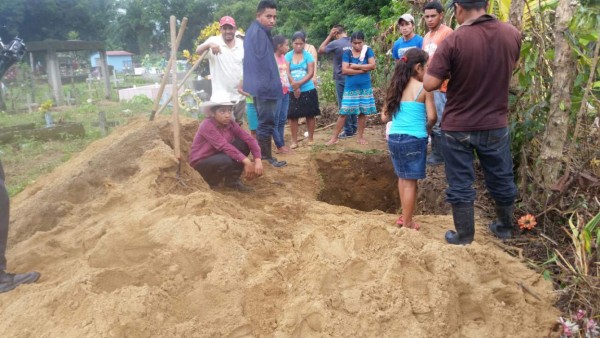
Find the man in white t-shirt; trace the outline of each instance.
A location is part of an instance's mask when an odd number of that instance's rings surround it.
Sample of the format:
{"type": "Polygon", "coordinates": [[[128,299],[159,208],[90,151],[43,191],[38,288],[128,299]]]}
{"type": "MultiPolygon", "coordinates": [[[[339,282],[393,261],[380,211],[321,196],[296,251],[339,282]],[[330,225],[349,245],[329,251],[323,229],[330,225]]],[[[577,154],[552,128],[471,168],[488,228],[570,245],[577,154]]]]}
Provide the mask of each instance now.
{"type": "Polygon", "coordinates": [[[212,90],[211,101],[216,102],[223,102],[228,101],[235,102],[234,111],[234,115],[237,122],[241,124],[243,118],[245,114],[245,98],[237,90],[238,85],[242,77],[244,52],[243,45],[243,41],[235,36],[236,30],[236,24],[234,19],[229,16],[224,16],[219,21],[221,35],[208,38],[204,43],[197,47],[196,54],[201,54],[210,49],[207,55],[209,62],[211,77],[212,90]]]}

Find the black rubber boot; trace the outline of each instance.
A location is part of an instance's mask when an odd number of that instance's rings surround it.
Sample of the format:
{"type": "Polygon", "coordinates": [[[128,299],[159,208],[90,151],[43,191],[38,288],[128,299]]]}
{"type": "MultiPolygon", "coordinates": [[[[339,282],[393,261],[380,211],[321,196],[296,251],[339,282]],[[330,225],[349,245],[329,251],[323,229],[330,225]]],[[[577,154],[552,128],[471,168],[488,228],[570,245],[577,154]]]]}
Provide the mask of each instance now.
{"type": "Polygon", "coordinates": [[[243,184],[239,178],[232,180],[226,180],[225,183],[225,187],[244,193],[253,191],[253,189],[243,184]]]}
{"type": "Polygon", "coordinates": [[[259,145],[261,149],[261,159],[265,160],[269,163],[274,167],[282,167],[287,165],[287,161],[279,161],[274,157],[272,157],[272,146],[271,139],[269,138],[262,138],[258,140],[259,145]]]}
{"type": "Polygon", "coordinates": [[[473,241],[475,229],[474,228],[474,208],[472,203],[458,203],[452,205],[453,219],[456,231],[450,230],[446,232],[445,237],[446,241],[450,244],[459,245],[464,245],[469,244],[473,241]]]}
{"type": "Polygon", "coordinates": [[[426,162],[428,166],[429,165],[433,166],[440,165],[444,163],[443,157],[441,151],[441,136],[435,135],[436,134],[431,134],[431,152],[427,158],[426,162]]]}
{"type": "Polygon", "coordinates": [[[501,206],[496,203],[496,207],[495,208],[497,217],[492,223],[488,225],[489,230],[497,237],[501,239],[508,239],[512,237],[513,223],[514,204],[509,205],[505,206],[501,206]]]}

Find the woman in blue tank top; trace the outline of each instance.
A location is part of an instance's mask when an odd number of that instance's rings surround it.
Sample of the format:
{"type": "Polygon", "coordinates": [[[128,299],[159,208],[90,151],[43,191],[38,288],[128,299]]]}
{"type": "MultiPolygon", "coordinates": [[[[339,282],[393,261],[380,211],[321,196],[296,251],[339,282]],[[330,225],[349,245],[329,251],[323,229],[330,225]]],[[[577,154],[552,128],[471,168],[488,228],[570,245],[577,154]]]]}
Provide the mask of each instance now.
{"type": "Polygon", "coordinates": [[[397,221],[397,225],[418,230],[420,226],[413,221],[413,216],[417,193],[417,180],[425,178],[426,152],[428,136],[437,119],[432,93],[424,91],[422,82],[427,66],[428,54],[422,50],[414,48],[407,51],[397,64],[386,94],[386,100],[381,116],[383,122],[391,121],[388,138],[388,147],[395,172],[398,177],[398,187],[402,209],[402,214],[397,221]]]}

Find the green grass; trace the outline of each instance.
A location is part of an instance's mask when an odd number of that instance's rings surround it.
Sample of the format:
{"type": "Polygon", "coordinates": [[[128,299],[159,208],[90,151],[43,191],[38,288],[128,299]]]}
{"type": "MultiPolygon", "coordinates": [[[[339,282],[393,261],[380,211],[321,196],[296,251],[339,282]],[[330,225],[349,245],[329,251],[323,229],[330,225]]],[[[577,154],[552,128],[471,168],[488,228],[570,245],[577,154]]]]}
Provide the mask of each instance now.
{"type": "Polygon", "coordinates": [[[22,191],[28,185],[34,182],[40,176],[50,172],[55,168],[72,157],[72,155],[84,149],[93,139],[87,137],[82,139],[78,139],[42,142],[34,140],[22,140],[6,145],[0,145],[0,153],[7,178],[6,184],[10,197],[22,191]]]}
{"type": "Polygon", "coordinates": [[[385,150],[375,149],[362,150],[356,149],[345,149],[344,152],[351,153],[361,154],[370,155],[380,155],[385,154],[385,150]]]}
{"type": "Polygon", "coordinates": [[[334,149],[334,147],[325,145],[326,144],[314,144],[311,148],[311,153],[315,154],[318,153],[331,149],[334,149]]]}
{"type": "MultiPolygon", "coordinates": [[[[92,142],[102,137],[101,131],[97,125],[98,113],[103,110],[106,114],[107,121],[115,121],[122,124],[134,116],[147,116],[152,108],[151,100],[135,99],[126,103],[118,103],[110,101],[101,101],[68,107],[54,107],[51,111],[55,123],[59,121],[72,122],[81,122],[85,129],[85,137],[51,141],[40,141],[29,139],[20,139],[7,144],[0,144],[0,154],[7,178],[6,182],[9,195],[13,196],[21,191],[28,185],[34,182],[39,177],[50,172],[63,163],[67,161],[75,154],[83,150],[92,142]]],[[[0,126],[5,127],[28,123],[34,123],[37,127],[41,127],[46,123],[40,112],[36,111],[31,113],[11,114],[0,112],[0,126]]],[[[109,128],[108,133],[113,129],[109,128]]]]}

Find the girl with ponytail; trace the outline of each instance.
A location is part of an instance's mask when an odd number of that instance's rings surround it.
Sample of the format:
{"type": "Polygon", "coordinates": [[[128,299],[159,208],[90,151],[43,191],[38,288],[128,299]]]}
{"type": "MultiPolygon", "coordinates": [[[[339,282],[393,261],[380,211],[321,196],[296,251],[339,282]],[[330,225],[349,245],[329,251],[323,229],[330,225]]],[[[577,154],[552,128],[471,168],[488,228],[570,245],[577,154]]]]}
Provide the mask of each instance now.
{"type": "Polygon", "coordinates": [[[388,147],[395,172],[399,179],[398,184],[402,213],[396,223],[401,226],[418,230],[420,226],[413,221],[413,216],[417,193],[417,180],[425,178],[426,152],[428,136],[437,119],[436,111],[432,93],[424,91],[422,82],[427,66],[428,54],[420,49],[414,48],[407,51],[396,65],[390,85],[387,90],[385,104],[381,116],[383,122],[391,121],[388,138],[388,147]]]}

